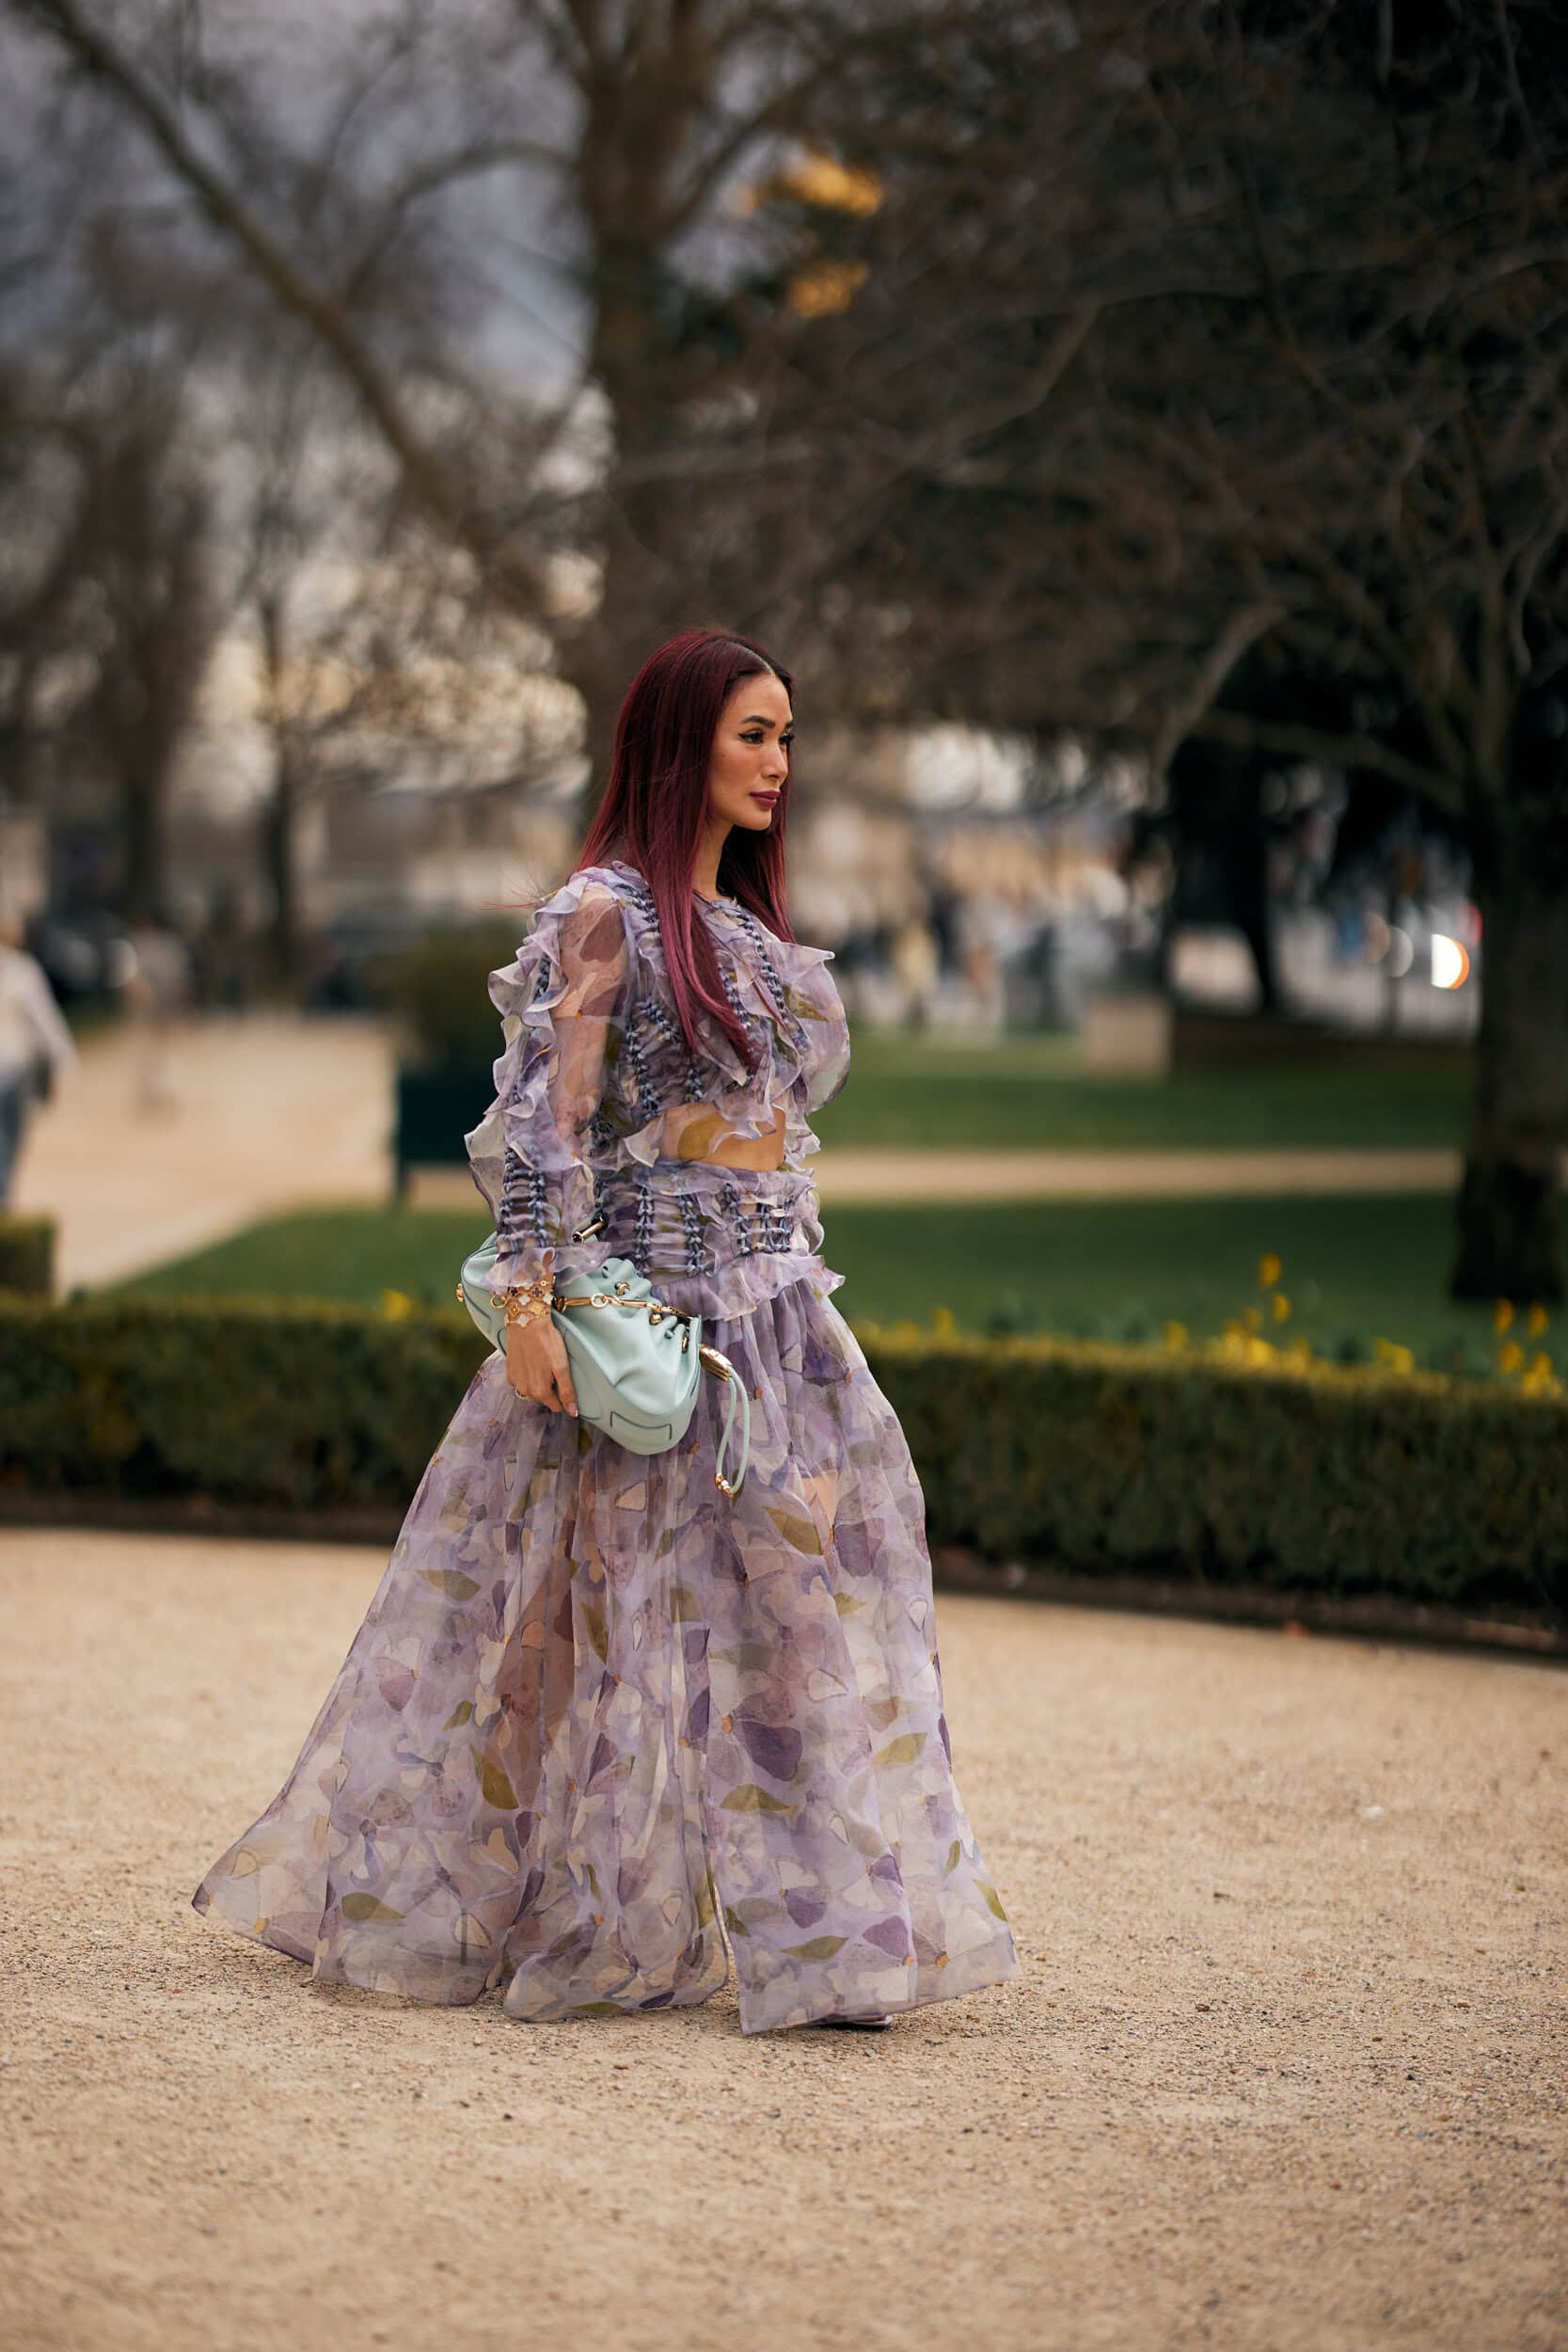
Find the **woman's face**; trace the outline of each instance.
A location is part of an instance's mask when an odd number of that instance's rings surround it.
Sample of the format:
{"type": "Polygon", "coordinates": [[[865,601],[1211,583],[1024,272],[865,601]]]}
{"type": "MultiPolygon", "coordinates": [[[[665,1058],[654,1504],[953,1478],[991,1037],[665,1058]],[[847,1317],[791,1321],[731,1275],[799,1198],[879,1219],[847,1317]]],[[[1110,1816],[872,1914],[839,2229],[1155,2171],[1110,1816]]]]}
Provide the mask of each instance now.
{"type": "Polygon", "coordinates": [[[715,736],[709,769],[709,808],[712,815],[735,826],[760,832],[769,829],[788,779],[793,729],[789,700],[782,682],[769,671],[741,677],[728,697],[715,736]]]}

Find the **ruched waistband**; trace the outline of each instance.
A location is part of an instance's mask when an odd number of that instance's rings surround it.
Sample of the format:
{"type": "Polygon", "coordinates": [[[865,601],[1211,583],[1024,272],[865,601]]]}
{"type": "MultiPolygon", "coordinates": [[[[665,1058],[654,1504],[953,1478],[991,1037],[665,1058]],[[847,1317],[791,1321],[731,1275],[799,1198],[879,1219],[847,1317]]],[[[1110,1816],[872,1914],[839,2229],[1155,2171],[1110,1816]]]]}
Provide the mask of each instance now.
{"type": "Polygon", "coordinates": [[[661,1159],[644,1167],[595,1172],[594,1207],[604,1223],[586,1242],[558,1252],[558,1268],[587,1272],[613,1255],[627,1259],[677,1311],[713,1318],[742,1315],[792,1282],[808,1278],[821,1293],[836,1288],[845,1278],[826,1266],[819,1254],[823,1234],[815,1183],[808,1171],[790,1169],[760,1170],[661,1159]]]}

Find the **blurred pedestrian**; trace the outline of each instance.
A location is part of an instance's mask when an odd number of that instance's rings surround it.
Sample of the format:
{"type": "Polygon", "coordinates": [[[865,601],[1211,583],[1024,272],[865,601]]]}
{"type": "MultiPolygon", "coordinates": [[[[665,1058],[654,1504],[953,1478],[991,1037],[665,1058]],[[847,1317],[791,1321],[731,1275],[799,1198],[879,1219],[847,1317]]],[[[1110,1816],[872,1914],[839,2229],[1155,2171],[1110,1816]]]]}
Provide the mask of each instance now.
{"type": "Polygon", "coordinates": [[[974,1024],[999,1031],[1005,1024],[1006,1007],[998,937],[1003,922],[997,893],[983,885],[971,892],[961,902],[959,916],[962,971],[969,995],[974,1024]]]}
{"type": "Polygon", "coordinates": [[[909,1025],[923,1028],[931,1025],[935,994],[940,976],[940,953],[935,933],[927,920],[918,913],[912,913],[899,924],[893,937],[891,955],[893,969],[903,994],[904,1017],[909,1025]]]}
{"type": "Polygon", "coordinates": [[[23,927],[13,917],[0,917],[0,1210],[7,1205],[27,1123],[34,1104],[50,1099],[57,1077],[78,1062],[74,1045],[40,962],[24,948],[23,927]]]}
{"type": "Polygon", "coordinates": [[[169,1044],[178,1013],[189,1005],[192,993],[191,961],[185,944],[171,928],[148,918],[135,924],[130,936],[132,958],[123,988],[135,1049],[135,1105],[143,1114],[178,1107],[178,1099],[169,1081],[169,1044]]]}

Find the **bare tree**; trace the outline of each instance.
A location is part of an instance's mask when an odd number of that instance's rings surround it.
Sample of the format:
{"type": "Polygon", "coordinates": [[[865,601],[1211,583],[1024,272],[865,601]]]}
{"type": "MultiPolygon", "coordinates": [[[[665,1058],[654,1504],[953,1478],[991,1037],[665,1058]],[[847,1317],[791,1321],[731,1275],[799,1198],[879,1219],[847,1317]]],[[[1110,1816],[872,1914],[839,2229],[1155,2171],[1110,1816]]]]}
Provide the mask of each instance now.
{"type": "Polygon", "coordinates": [[[1482,1009],[1451,1292],[1461,1297],[1563,1295],[1558,1164],[1568,1128],[1568,421],[1564,296],[1568,292],[1568,56],[1538,11],[1443,9],[1379,35],[1367,12],[1341,8],[1282,12],[1267,40],[1228,18],[1205,55],[1170,51],[1149,91],[1209,194],[1206,244],[1238,290],[1227,306],[1233,376],[1185,336],[1161,402],[1121,398],[1115,479],[1135,479],[1158,496],[1177,546],[1212,553],[1233,576],[1240,607],[1266,615],[1270,646],[1334,694],[1344,723],[1331,730],[1217,690],[1189,723],[1215,739],[1329,755],[1404,782],[1466,835],[1483,927],[1482,1009]]]}
{"type": "MultiPolygon", "coordinates": [[[[340,136],[289,152],[274,120],[256,135],[257,95],[205,59],[196,72],[175,31],[133,44],[95,0],[7,0],[13,14],[40,29],[124,109],[261,287],[315,338],[396,458],[409,499],[478,561],[493,592],[533,618],[551,610],[541,564],[562,547],[593,551],[602,577],[598,600],[555,621],[563,668],[582,691],[600,771],[615,699],[650,641],[691,615],[694,578],[717,605],[736,580],[755,588],[768,560],[753,537],[745,560],[726,564],[737,506],[776,516],[780,477],[799,486],[813,459],[813,437],[768,435],[748,356],[755,340],[772,354],[780,318],[799,329],[796,223],[724,209],[743,183],[811,130],[818,111],[883,83],[913,37],[953,51],[985,13],[976,0],[634,0],[609,9],[591,0],[498,0],[493,8],[436,13],[428,36],[469,61],[475,113],[442,142],[403,147],[396,174],[364,211],[371,227],[353,247],[329,235],[317,193],[333,177],[340,136]],[[483,394],[459,432],[432,425],[387,361],[386,328],[364,307],[411,225],[431,219],[444,196],[488,174],[546,175],[555,191],[556,262],[582,317],[579,373],[546,412],[483,394]],[[603,416],[601,460],[566,484],[544,468],[591,391],[603,416]],[[703,516],[718,526],[713,561],[703,516]]],[[[373,119],[381,93],[355,71],[357,121],[373,119]]]]}
{"type": "Polygon", "coordinates": [[[865,229],[867,275],[847,320],[803,349],[816,398],[835,380],[889,455],[843,569],[864,649],[886,628],[894,694],[1022,726],[1068,721],[1136,745],[1161,771],[1184,741],[1332,763],[1410,790],[1466,838],[1483,922],[1483,999],[1452,1294],[1552,1299],[1563,1294],[1557,1165],[1568,1126],[1568,52],[1547,11],[1513,5],[1368,9],[1332,0],[1196,11],[1165,0],[1132,9],[1085,4],[1049,70],[1027,71],[1062,10],[997,11],[965,60],[979,120],[967,149],[950,143],[907,177],[889,171],[887,205],[865,229]],[[954,361],[925,384],[890,365],[881,396],[861,358],[879,320],[889,358],[915,248],[924,282],[921,318],[946,318],[954,361]],[[1006,403],[1085,307],[1095,321],[1040,403],[976,430],[983,396],[1006,403]]]}
{"type": "Polygon", "coordinates": [[[0,676],[12,791],[19,800],[39,799],[69,765],[102,778],[117,807],[119,836],[118,894],[129,913],[150,914],[164,898],[167,805],[176,757],[214,639],[219,614],[211,501],[200,469],[190,462],[182,444],[182,405],[179,387],[161,359],[146,367],[128,360],[66,410],[34,418],[21,404],[13,408],[8,590],[0,622],[0,676]]]}
{"type": "MultiPolygon", "coordinates": [[[[1562,358],[1564,58],[1549,12],[1510,0],[1486,9],[1283,0],[1270,8],[1015,0],[986,8],[743,0],[519,0],[437,20],[445,38],[490,63],[480,117],[400,147],[383,182],[323,234],[342,136],[257,135],[257,95],[169,37],[131,47],[98,0],[8,0],[114,97],[266,296],[306,327],[394,455],[408,497],[518,612],[546,615],[549,557],[568,548],[598,558],[598,604],[549,615],[564,668],[588,699],[595,750],[635,653],[703,600],[809,647],[838,707],[870,716],[958,716],[1046,732],[1071,722],[1136,746],[1158,772],[1188,740],[1328,761],[1403,786],[1465,830],[1485,924],[1483,1008],[1454,1291],[1560,1295],[1556,1162],[1568,1115],[1568,801],[1562,358]],[[498,399],[390,300],[385,259],[455,189],[494,171],[552,175],[556,244],[583,318],[580,387],[601,403],[603,460],[570,482],[549,463],[580,403],[498,399]],[[750,183],[751,212],[722,210],[750,183]]],[[[359,122],[375,111],[375,80],[349,74],[359,122]]]]}
{"type": "Polygon", "coordinates": [[[301,819],[313,802],[414,773],[442,787],[509,788],[515,801],[544,782],[556,787],[570,749],[570,720],[546,676],[552,650],[545,631],[490,596],[470,554],[408,511],[384,452],[348,431],[341,388],[293,349],[258,374],[245,423],[245,493],[239,528],[243,557],[232,596],[236,629],[251,641],[257,682],[257,714],[268,742],[271,775],[261,813],[261,864],[272,891],[272,961],[280,977],[295,974],[300,942],[298,841],[301,819]]]}

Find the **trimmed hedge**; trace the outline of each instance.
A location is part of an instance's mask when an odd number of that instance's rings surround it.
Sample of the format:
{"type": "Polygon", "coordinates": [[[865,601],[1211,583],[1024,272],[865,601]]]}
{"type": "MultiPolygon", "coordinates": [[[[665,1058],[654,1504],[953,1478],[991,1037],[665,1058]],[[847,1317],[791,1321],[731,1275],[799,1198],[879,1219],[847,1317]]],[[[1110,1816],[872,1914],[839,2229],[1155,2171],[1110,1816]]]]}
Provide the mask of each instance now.
{"type": "Polygon", "coordinates": [[[53,1291],[53,1270],[55,1227],[54,1220],[42,1216],[13,1216],[0,1213],[0,1292],[10,1292],[49,1297],[53,1291]]]}
{"type": "Polygon", "coordinates": [[[932,1535],[994,1559],[1017,1558],[1080,1573],[1144,1576],[1351,1597],[1377,1594],[1471,1610],[1523,1609],[1568,1626],[1568,1398],[1413,1371],[1246,1363],[1105,1343],[946,1337],[937,1342],[860,1331],[869,1360],[902,1422],[927,1499],[932,1535]]]}
{"type": "Polygon", "coordinates": [[[406,1504],[440,1434],[484,1355],[484,1344],[468,1320],[427,1310],[398,1323],[363,1309],[315,1302],[245,1300],[174,1302],[91,1296],[64,1310],[0,1299],[0,1486],[25,1491],[150,1499],[202,1495],[219,1502],[321,1511],[406,1504]]]}
{"type": "MultiPolygon", "coordinates": [[[[900,1418],[921,1478],[932,1542],[968,1547],[988,1561],[1026,1560],[1080,1573],[1137,1574],[1344,1597],[1382,1594],[1470,1610],[1529,1610],[1568,1624],[1568,1399],[1382,1369],[1273,1369],[1095,1343],[896,1336],[860,1330],[872,1373],[900,1418]]],[[[15,1495],[207,1499],[265,1510],[404,1510],[485,1349],[456,1311],[420,1311],[394,1319],[352,1307],[274,1301],[173,1302],[103,1296],[62,1310],[14,1298],[0,1300],[0,1486],[15,1495]]]]}

